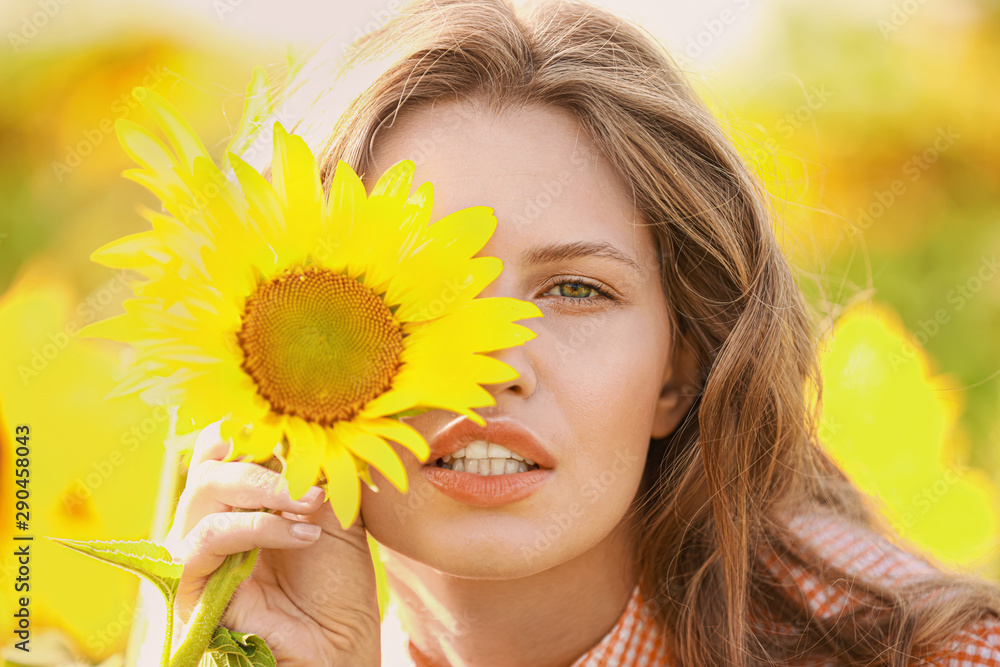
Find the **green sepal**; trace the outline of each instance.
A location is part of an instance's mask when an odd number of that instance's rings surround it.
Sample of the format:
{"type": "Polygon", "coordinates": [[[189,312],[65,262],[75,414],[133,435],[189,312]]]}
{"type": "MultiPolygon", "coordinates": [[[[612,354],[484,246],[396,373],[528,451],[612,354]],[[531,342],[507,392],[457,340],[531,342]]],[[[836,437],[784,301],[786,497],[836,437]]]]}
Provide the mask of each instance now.
{"type": "Polygon", "coordinates": [[[216,629],[215,633],[198,667],[276,667],[276,661],[272,653],[262,638],[252,633],[240,633],[221,627],[216,629]]]}

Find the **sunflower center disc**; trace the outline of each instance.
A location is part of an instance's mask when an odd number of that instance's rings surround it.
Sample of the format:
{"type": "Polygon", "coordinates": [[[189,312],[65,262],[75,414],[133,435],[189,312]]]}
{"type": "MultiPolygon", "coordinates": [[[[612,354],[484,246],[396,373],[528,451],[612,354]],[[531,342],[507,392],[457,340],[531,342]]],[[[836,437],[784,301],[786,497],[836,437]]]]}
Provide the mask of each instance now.
{"type": "Polygon", "coordinates": [[[243,368],[254,380],[260,393],[276,412],[298,416],[308,421],[328,426],[337,421],[352,419],[367,402],[387,390],[398,368],[403,338],[402,332],[391,311],[369,288],[344,275],[320,269],[309,269],[297,272],[288,272],[260,286],[247,302],[238,339],[244,353],[243,368]]]}

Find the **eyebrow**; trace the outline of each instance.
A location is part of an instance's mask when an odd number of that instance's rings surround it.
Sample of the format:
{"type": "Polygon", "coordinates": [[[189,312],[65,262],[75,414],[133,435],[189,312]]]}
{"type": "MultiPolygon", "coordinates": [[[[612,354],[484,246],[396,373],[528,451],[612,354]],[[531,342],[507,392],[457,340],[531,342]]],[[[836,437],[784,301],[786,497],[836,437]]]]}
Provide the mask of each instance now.
{"type": "Polygon", "coordinates": [[[610,243],[602,241],[579,241],[565,244],[555,243],[536,247],[523,253],[521,257],[521,263],[526,267],[530,267],[559,261],[584,257],[602,257],[612,259],[625,264],[636,272],[642,273],[639,264],[610,243]]]}

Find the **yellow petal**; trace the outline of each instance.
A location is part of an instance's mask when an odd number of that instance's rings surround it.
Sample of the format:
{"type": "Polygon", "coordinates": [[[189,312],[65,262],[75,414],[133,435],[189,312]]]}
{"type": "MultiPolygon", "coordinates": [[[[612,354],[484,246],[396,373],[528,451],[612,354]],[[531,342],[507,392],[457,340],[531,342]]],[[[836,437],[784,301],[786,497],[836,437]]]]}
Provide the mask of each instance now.
{"type": "Polygon", "coordinates": [[[86,338],[103,338],[123,342],[134,342],[149,336],[149,332],[140,319],[127,313],[103,320],[97,321],[85,326],[78,332],[79,336],[86,338]]]}
{"type": "Polygon", "coordinates": [[[476,298],[453,312],[432,321],[411,325],[407,330],[409,334],[408,346],[451,345],[459,349],[475,352],[487,352],[515,346],[536,338],[535,332],[524,326],[512,323],[516,320],[542,316],[541,311],[532,303],[508,297],[476,298]]]}
{"type": "MultiPolygon", "coordinates": [[[[397,205],[391,201],[384,198],[372,198],[366,205],[364,226],[358,228],[347,251],[354,260],[358,271],[365,274],[364,283],[376,293],[385,291],[390,281],[398,276],[400,254],[422,241],[422,232],[414,223],[419,217],[419,211],[410,206],[407,215],[401,214],[397,205]]],[[[420,279],[426,279],[428,274],[424,274],[420,279]]]]}
{"type": "Polygon", "coordinates": [[[201,319],[203,325],[211,326],[213,330],[226,331],[238,330],[240,313],[233,305],[230,299],[225,298],[206,283],[182,278],[175,273],[170,273],[161,278],[137,285],[134,289],[135,294],[140,297],[162,300],[166,307],[177,302],[183,302],[196,317],[201,319]],[[210,319],[217,320],[213,324],[210,319]]]}
{"type": "Polygon", "coordinates": [[[248,297],[257,286],[257,275],[255,270],[263,248],[255,247],[248,234],[225,239],[221,239],[217,246],[202,249],[202,257],[206,270],[215,288],[220,292],[231,297],[235,296],[239,298],[248,297]],[[234,261],[233,257],[240,257],[239,261],[234,261]]]}
{"type": "Polygon", "coordinates": [[[272,454],[276,445],[280,442],[283,433],[282,420],[273,418],[268,418],[254,422],[251,431],[235,438],[236,450],[241,454],[249,455],[255,461],[262,461],[268,459],[272,454]]]}
{"type": "Polygon", "coordinates": [[[322,427],[307,422],[297,417],[289,417],[287,421],[289,429],[289,449],[285,477],[288,483],[290,496],[294,499],[300,498],[316,481],[320,467],[326,453],[327,445],[327,437],[322,427]]]}
{"type": "Polygon", "coordinates": [[[190,192],[174,171],[156,172],[140,169],[130,169],[123,172],[124,177],[137,183],[146,188],[161,200],[165,209],[192,231],[200,233],[207,233],[208,229],[201,217],[191,214],[197,212],[191,207],[190,192]]]}
{"type": "Polygon", "coordinates": [[[405,364],[394,379],[391,389],[367,403],[359,415],[365,419],[374,419],[397,414],[418,407],[447,410],[464,415],[477,424],[485,425],[485,421],[471,409],[477,407],[486,407],[495,405],[495,399],[491,393],[474,383],[454,383],[438,377],[436,369],[429,370],[421,365],[405,364]]]}
{"type": "Polygon", "coordinates": [[[357,422],[359,427],[402,445],[411,451],[421,462],[425,462],[429,453],[429,446],[422,434],[412,427],[396,419],[371,419],[357,422]]]}
{"type": "Polygon", "coordinates": [[[200,253],[202,248],[208,245],[209,239],[204,235],[191,229],[173,217],[147,209],[143,213],[143,217],[150,223],[164,245],[179,259],[199,271],[202,275],[207,276],[202,264],[200,253]]]}
{"type": "Polygon", "coordinates": [[[432,244],[438,252],[446,252],[455,258],[470,258],[484,247],[495,230],[497,222],[492,208],[485,206],[474,206],[458,210],[440,219],[428,228],[428,234],[432,240],[432,244]]]}
{"type": "Polygon", "coordinates": [[[314,249],[321,231],[322,211],[322,190],[315,158],[302,137],[288,134],[279,123],[275,123],[273,131],[274,147],[274,158],[272,164],[272,182],[279,199],[284,203],[286,220],[290,223],[287,229],[288,236],[279,240],[284,244],[293,240],[299,241],[296,249],[299,254],[310,254],[314,249]]]}
{"type": "Polygon", "coordinates": [[[364,213],[367,200],[364,184],[348,163],[338,160],[329,196],[324,211],[325,226],[321,243],[331,255],[323,261],[331,266],[343,265],[353,261],[354,267],[349,266],[351,277],[359,273],[358,264],[364,261],[363,257],[351,253],[352,239],[364,232],[365,217],[364,213]]]}
{"type": "Polygon", "coordinates": [[[243,229],[242,221],[245,216],[244,198],[241,193],[237,195],[235,187],[212,161],[206,158],[198,157],[193,164],[193,175],[184,179],[192,193],[194,202],[208,215],[218,228],[237,227],[243,229]]]}
{"type": "Polygon", "coordinates": [[[431,262],[426,265],[421,280],[408,280],[401,272],[396,274],[386,288],[385,301],[390,304],[400,304],[395,316],[402,322],[418,322],[439,318],[461,308],[471,301],[502,272],[503,266],[501,259],[493,257],[478,257],[462,262],[455,262],[447,265],[431,262]]]}
{"type": "Polygon", "coordinates": [[[118,119],[115,124],[116,133],[125,152],[138,164],[158,174],[169,174],[175,163],[176,159],[172,152],[151,132],[135,122],[125,119],[118,119]]]}
{"type": "Polygon", "coordinates": [[[267,240],[273,242],[279,235],[283,234],[286,226],[284,214],[278,195],[271,184],[255,169],[231,152],[228,157],[249,205],[248,213],[256,226],[259,233],[267,240]]]}
{"type": "Polygon", "coordinates": [[[137,392],[142,392],[152,387],[158,383],[158,378],[151,377],[141,368],[133,368],[128,371],[123,379],[110,391],[103,398],[108,400],[137,392]]]}
{"type": "Polygon", "coordinates": [[[432,183],[428,181],[421,184],[416,189],[407,201],[407,205],[420,209],[423,222],[422,227],[426,227],[429,222],[434,198],[434,192],[432,183]]]}
{"type": "Polygon", "coordinates": [[[370,473],[370,467],[368,463],[355,458],[355,462],[358,476],[368,487],[374,491],[378,490],[376,485],[373,480],[370,473]]]}
{"type": "Polygon", "coordinates": [[[339,438],[333,438],[328,444],[323,461],[322,468],[328,481],[327,492],[334,512],[343,529],[347,530],[358,516],[360,505],[360,484],[351,453],[339,442],[339,438]]]}
{"type": "Polygon", "coordinates": [[[134,96],[159,125],[167,137],[172,147],[185,165],[191,165],[197,157],[210,158],[204,145],[193,129],[171,104],[153,90],[143,87],[136,87],[133,92],[134,96]]]}
{"type": "Polygon", "coordinates": [[[476,383],[469,381],[457,381],[451,376],[436,377],[429,380],[426,368],[411,364],[415,369],[412,373],[398,376],[397,380],[400,390],[416,397],[416,405],[447,410],[466,415],[475,407],[488,407],[496,404],[493,394],[476,383]]]}
{"type": "Polygon", "coordinates": [[[372,191],[372,198],[382,198],[396,202],[400,210],[409,196],[416,163],[408,159],[400,161],[393,165],[382,174],[376,183],[372,191]]]}
{"type": "Polygon", "coordinates": [[[212,367],[209,371],[196,374],[184,383],[186,395],[184,404],[197,404],[205,409],[205,415],[211,417],[207,422],[201,423],[202,426],[224,417],[230,418],[241,427],[254,425],[259,420],[264,419],[268,412],[266,404],[256,394],[252,384],[239,367],[237,361],[233,360],[212,367]]]}
{"type": "MultiPolygon", "coordinates": [[[[494,384],[515,379],[519,376],[515,369],[499,359],[479,353],[473,353],[461,345],[442,339],[432,339],[428,337],[406,347],[401,358],[408,374],[431,373],[437,368],[437,374],[446,381],[455,382],[459,380],[481,384],[494,384]]],[[[406,377],[401,384],[406,384],[406,377]]]]}
{"type": "Polygon", "coordinates": [[[359,428],[353,428],[354,424],[343,436],[343,441],[353,454],[372,465],[384,475],[402,492],[406,492],[407,488],[406,472],[399,457],[393,449],[379,436],[364,432],[359,428]]]}
{"type": "MultiPolygon", "coordinates": [[[[454,266],[444,267],[433,265],[421,273],[416,281],[400,280],[400,263],[430,240],[425,231],[430,218],[433,198],[433,188],[431,183],[425,181],[406,202],[402,201],[406,186],[399,186],[400,197],[390,198],[385,196],[369,198],[366,210],[366,241],[357,240],[358,245],[350,250],[357,256],[368,259],[358,269],[366,275],[364,282],[377,293],[385,292],[393,282],[410,285],[436,279],[439,273],[450,273],[456,270],[454,266]]],[[[430,287],[428,291],[438,291],[430,287]]],[[[401,303],[400,299],[392,303],[401,303]]]]}
{"type": "Polygon", "coordinates": [[[366,419],[397,414],[410,408],[399,408],[406,403],[392,396],[397,393],[415,406],[443,409],[465,415],[477,423],[481,423],[481,418],[474,416],[473,408],[496,405],[493,394],[479,385],[507,381],[516,377],[516,371],[497,359],[483,355],[478,355],[462,349],[462,344],[454,344],[449,348],[446,341],[425,339],[419,351],[416,344],[404,351],[407,355],[405,361],[393,379],[391,389],[368,403],[360,414],[366,419]]]}
{"type": "Polygon", "coordinates": [[[373,419],[406,411],[419,405],[417,394],[399,390],[396,385],[396,379],[394,379],[392,388],[366,403],[360,414],[367,419],[373,419]]]}
{"type": "Polygon", "coordinates": [[[166,263],[170,261],[172,254],[155,231],[146,231],[117,239],[104,245],[91,254],[91,260],[110,268],[127,269],[140,269],[149,264],[166,263]]]}
{"type": "Polygon", "coordinates": [[[233,416],[231,416],[222,420],[220,424],[220,435],[223,440],[235,440],[239,435],[246,428],[246,424],[239,419],[233,416]]]}

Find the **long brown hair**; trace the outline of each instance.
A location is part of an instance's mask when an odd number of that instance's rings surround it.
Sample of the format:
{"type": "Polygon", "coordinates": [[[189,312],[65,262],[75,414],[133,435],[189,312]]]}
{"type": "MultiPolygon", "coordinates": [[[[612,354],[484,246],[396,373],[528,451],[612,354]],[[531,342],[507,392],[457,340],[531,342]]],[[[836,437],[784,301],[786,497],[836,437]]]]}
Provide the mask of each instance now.
{"type": "Polygon", "coordinates": [[[661,46],[635,25],[594,6],[571,0],[536,4],[516,11],[506,0],[439,0],[409,4],[352,45],[329,45],[288,83],[283,112],[318,155],[326,184],[340,159],[362,173],[370,163],[377,132],[400,112],[417,105],[460,99],[486,100],[495,110],[531,102],[572,111],[634,199],[639,217],[650,225],[658,246],[661,279],[677,344],[686,346],[698,364],[697,398],[682,425],[666,439],[651,442],[643,487],[634,504],[638,529],[634,538],[645,593],[682,666],[771,664],[797,658],[832,658],[843,664],[905,665],[982,616],[1000,612],[996,589],[974,579],[945,575],[904,587],[852,577],[854,591],[867,595],[863,610],[826,620],[785,602],[777,584],[758,563],[763,549],[833,580],[846,576],[797,539],[786,518],[794,511],[827,512],[871,530],[881,530],[861,496],[819,447],[815,424],[821,393],[813,322],[788,263],[779,248],[763,188],[661,46]],[[750,620],[756,608],[795,630],[790,636],[766,631],[750,620]],[[943,585],[950,595],[929,597],[927,592],[943,585]]]}

